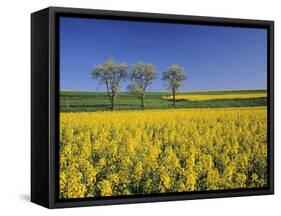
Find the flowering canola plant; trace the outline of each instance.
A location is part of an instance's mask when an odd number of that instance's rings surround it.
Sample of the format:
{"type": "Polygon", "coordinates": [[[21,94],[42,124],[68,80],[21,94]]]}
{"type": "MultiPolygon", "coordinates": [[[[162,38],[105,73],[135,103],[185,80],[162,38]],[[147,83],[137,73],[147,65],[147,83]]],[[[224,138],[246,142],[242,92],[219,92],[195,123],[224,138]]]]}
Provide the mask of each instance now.
{"type": "Polygon", "coordinates": [[[60,186],[59,193],[61,198],[78,198],[108,196],[133,195],[156,193],[198,191],[229,189],[265,187],[267,183],[267,107],[257,107],[253,108],[189,109],[133,111],[60,113],[60,168],[59,172],[60,186]]]}

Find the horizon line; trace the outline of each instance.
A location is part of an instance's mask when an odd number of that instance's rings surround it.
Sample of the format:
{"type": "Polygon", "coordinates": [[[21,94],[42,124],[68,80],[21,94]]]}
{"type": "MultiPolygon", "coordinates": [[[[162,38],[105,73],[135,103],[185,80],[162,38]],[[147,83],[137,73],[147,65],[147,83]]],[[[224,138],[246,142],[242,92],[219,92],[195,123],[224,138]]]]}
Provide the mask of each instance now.
{"type": "MultiPolygon", "coordinates": [[[[199,90],[183,91],[178,91],[178,93],[183,92],[209,92],[226,91],[266,91],[269,89],[263,89],[257,88],[259,89],[223,89],[207,90],[199,90]]],[[[98,91],[82,90],[65,89],[59,89],[59,91],[76,92],[89,92],[106,93],[106,91],[98,91]]],[[[171,91],[146,91],[146,93],[157,93],[161,92],[166,93],[171,91]]],[[[118,91],[121,93],[128,93],[131,91],[118,91]]]]}

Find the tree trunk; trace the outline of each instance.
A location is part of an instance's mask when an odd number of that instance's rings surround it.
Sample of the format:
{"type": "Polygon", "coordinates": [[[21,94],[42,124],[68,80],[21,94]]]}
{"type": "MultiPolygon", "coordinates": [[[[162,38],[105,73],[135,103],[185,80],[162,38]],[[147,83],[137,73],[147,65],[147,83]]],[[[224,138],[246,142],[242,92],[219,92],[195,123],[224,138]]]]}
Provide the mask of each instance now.
{"type": "Polygon", "coordinates": [[[173,89],[173,106],[175,106],[175,91],[173,89]]]}
{"type": "Polygon", "coordinates": [[[141,98],[141,105],[143,109],[144,107],[144,95],[142,93],[141,98]]]}
{"type": "Polygon", "coordinates": [[[108,82],[106,82],[107,91],[107,95],[111,105],[111,108],[113,111],[114,107],[112,97],[110,94],[110,92],[108,82]]]}
{"type": "Polygon", "coordinates": [[[113,112],[115,108],[115,104],[113,103],[115,103],[114,99],[114,95],[112,95],[111,102],[111,108],[113,112]]]}
{"type": "Polygon", "coordinates": [[[111,96],[108,92],[108,98],[110,102],[111,108],[113,111],[114,109],[114,101],[113,96],[111,96]]]}

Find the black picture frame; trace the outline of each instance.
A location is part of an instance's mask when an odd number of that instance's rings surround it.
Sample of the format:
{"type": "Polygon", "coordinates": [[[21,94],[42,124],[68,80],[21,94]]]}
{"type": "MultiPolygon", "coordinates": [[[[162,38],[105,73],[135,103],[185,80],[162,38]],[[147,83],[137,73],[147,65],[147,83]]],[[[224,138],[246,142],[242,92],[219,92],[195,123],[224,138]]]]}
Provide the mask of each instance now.
{"type": "Polygon", "coordinates": [[[227,197],[231,197],[274,194],[274,22],[272,21],[207,17],[148,13],[100,10],[54,7],[50,7],[31,14],[31,201],[48,208],[55,208],[102,205],[153,202],[179,200],[184,200],[227,197]],[[96,18],[126,20],[138,20],[150,22],[181,23],[222,26],[230,26],[256,28],[262,28],[267,29],[267,65],[268,117],[268,187],[255,189],[245,189],[179,193],[163,194],[155,194],[136,196],[108,197],[104,197],[96,199],[88,198],[65,200],[59,200],[57,191],[59,186],[58,175],[59,165],[58,161],[59,155],[58,147],[59,107],[59,43],[58,36],[59,32],[58,19],[61,16],[96,18]]]}

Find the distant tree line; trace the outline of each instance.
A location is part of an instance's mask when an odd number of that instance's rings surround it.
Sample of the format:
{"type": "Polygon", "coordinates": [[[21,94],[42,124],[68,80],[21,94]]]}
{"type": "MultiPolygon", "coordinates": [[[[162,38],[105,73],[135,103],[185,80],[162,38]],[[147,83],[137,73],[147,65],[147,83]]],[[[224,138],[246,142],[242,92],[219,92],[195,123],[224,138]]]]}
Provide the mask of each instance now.
{"type": "MultiPolygon", "coordinates": [[[[114,110],[116,102],[117,95],[120,89],[120,81],[128,79],[132,82],[127,86],[128,90],[134,94],[139,98],[141,103],[141,107],[144,108],[144,96],[147,89],[153,82],[156,78],[156,69],[154,65],[148,63],[140,62],[134,63],[130,69],[126,63],[118,63],[113,60],[115,59],[109,58],[105,63],[96,65],[93,70],[91,74],[92,78],[100,80],[100,82],[106,86],[107,96],[109,100],[111,105],[111,109],[114,110]]],[[[183,67],[175,64],[172,64],[167,70],[162,73],[162,80],[166,82],[167,89],[172,91],[173,99],[173,106],[175,106],[176,98],[175,100],[176,93],[181,85],[183,80],[187,79],[186,73],[183,67]]]]}

